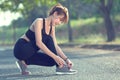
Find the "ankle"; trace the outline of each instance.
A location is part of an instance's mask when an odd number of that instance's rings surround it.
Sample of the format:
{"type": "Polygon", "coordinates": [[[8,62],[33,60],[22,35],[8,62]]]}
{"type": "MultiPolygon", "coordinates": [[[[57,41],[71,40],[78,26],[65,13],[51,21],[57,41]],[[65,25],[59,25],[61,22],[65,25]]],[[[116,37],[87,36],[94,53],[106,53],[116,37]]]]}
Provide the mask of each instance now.
{"type": "Polygon", "coordinates": [[[27,65],[24,60],[21,60],[22,64],[24,64],[27,68],[27,65]]]}

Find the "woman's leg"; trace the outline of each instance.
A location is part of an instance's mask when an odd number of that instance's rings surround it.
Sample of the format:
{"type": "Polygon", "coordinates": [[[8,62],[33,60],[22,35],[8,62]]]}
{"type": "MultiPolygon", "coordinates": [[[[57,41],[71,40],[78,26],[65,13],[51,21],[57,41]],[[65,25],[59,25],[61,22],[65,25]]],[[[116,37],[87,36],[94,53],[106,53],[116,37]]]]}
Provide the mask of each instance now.
{"type": "Polygon", "coordinates": [[[37,52],[32,45],[32,43],[31,42],[27,42],[27,41],[23,39],[19,39],[16,43],[14,47],[14,56],[19,60],[17,61],[16,62],[18,68],[19,68],[22,75],[27,75],[31,73],[32,72],[27,71],[27,66],[24,60],[27,59],[32,56],[37,52]]]}
{"type": "MultiPolygon", "coordinates": [[[[27,59],[25,61],[26,64],[31,65],[29,64],[35,65],[48,66],[54,66],[54,65],[58,66],[56,62],[55,62],[53,58],[52,58],[46,54],[45,53],[37,52],[39,53],[35,53],[34,55],[27,59]]],[[[45,44],[48,48],[49,49],[55,54],[57,55],[57,54],[54,44],[53,39],[50,37],[48,37],[48,39],[46,43],[45,44]]]]}
{"type": "Polygon", "coordinates": [[[40,53],[42,52],[38,53],[37,53],[32,56],[29,58],[25,60],[24,60],[27,65],[34,65],[47,66],[54,66],[56,63],[52,58],[44,53],[40,53]]]}
{"type": "Polygon", "coordinates": [[[27,41],[23,39],[19,39],[16,43],[14,47],[14,55],[17,59],[22,60],[23,60],[27,59],[33,55],[38,51],[33,47],[32,42],[27,42],[27,41]]]}

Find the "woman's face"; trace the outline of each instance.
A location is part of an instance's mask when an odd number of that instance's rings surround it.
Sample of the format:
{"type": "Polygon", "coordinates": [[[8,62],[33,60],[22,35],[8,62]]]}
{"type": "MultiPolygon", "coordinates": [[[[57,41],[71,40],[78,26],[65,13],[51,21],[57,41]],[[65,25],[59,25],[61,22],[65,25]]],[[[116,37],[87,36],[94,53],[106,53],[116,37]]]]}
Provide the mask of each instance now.
{"type": "Polygon", "coordinates": [[[53,26],[60,25],[62,22],[63,24],[64,15],[57,15],[55,12],[53,16],[54,16],[53,19],[53,23],[52,21],[53,26]]]}

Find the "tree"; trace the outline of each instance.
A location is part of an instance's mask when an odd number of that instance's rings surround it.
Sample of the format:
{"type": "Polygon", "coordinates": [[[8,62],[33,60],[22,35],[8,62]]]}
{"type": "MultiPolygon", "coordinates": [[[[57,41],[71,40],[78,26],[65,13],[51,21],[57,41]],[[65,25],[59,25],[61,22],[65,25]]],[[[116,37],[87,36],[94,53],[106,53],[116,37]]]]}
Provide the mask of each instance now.
{"type": "MultiPolygon", "coordinates": [[[[70,17],[68,24],[68,35],[69,39],[68,37],[70,43],[71,42],[73,41],[72,35],[72,31],[71,24],[70,25],[71,17],[70,19],[71,15],[69,11],[69,16],[70,14],[69,19],[70,17]]],[[[70,10],[70,4],[71,0],[68,0],[68,10],[70,10]]]]}
{"type": "Polygon", "coordinates": [[[113,0],[100,0],[100,2],[99,9],[100,9],[104,19],[106,31],[107,31],[107,41],[109,42],[115,40],[115,33],[112,22],[110,16],[111,11],[113,4],[113,0]]]}
{"type": "Polygon", "coordinates": [[[99,10],[102,14],[104,21],[106,31],[107,37],[107,42],[114,41],[116,37],[115,34],[115,32],[112,21],[110,15],[111,17],[111,11],[113,7],[114,3],[113,5],[114,2],[119,2],[119,0],[91,0],[87,1],[89,0],[83,0],[87,3],[92,3],[93,5],[93,3],[97,5],[95,6],[97,6],[99,10]]]}
{"type": "MultiPolygon", "coordinates": [[[[1,0],[0,3],[0,10],[3,11],[10,11],[16,13],[17,12],[21,13],[23,18],[25,19],[23,20],[27,20],[25,22],[29,24],[33,22],[32,21],[37,17],[41,17],[40,16],[44,17],[44,15],[47,15],[47,11],[49,7],[50,6],[56,3],[56,0],[48,0],[50,1],[44,0],[1,0]]],[[[16,34],[15,36],[16,32],[16,29],[17,25],[15,25],[16,23],[14,22],[18,22],[19,21],[13,21],[14,23],[11,25],[15,24],[14,25],[13,28],[12,27],[13,31],[13,37],[14,43],[16,40],[16,34]]]]}
{"type": "Polygon", "coordinates": [[[70,7],[74,5],[70,5],[71,1],[72,0],[65,0],[67,1],[63,0],[59,0],[60,4],[61,3],[68,8],[69,16],[69,20],[67,25],[68,29],[68,41],[71,42],[73,41],[72,33],[71,22],[71,14],[72,16],[71,9],[73,7],[70,7]]]}
{"type": "Polygon", "coordinates": [[[28,23],[31,23],[32,22],[34,18],[39,16],[40,18],[42,16],[43,17],[47,15],[48,8],[54,4],[58,3],[57,2],[57,0],[47,0],[49,1],[45,0],[3,0],[1,1],[0,2],[0,9],[3,11],[8,11],[8,10],[12,12],[18,12],[22,14],[23,18],[24,18],[28,19],[28,23]]]}

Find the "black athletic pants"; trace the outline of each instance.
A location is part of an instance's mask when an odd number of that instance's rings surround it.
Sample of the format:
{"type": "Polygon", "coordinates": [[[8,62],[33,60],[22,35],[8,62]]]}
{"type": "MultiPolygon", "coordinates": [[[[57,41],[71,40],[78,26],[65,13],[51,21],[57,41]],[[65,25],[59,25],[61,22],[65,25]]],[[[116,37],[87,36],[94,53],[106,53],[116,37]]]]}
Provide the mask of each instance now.
{"type": "MultiPolygon", "coordinates": [[[[30,42],[32,41],[28,42],[24,39],[20,38],[22,39],[19,39],[16,43],[14,47],[14,55],[17,59],[22,60],[24,60],[27,65],[33,65],[48,66],[54,66],[54,65],[58,66],[56,62],[55,62],[53,58],[52,58],[46,54],[41,52],[38,52],[39,49],[38,48],[35,44],[37,44],[33,41],[34,42],[30,42]]],[[[49,49],[54,53],[57,55],[57,54],[54,44],[52,37],[49,36],[46,40],[47,41],[43,41],[47,47],[49,49]]]]}

